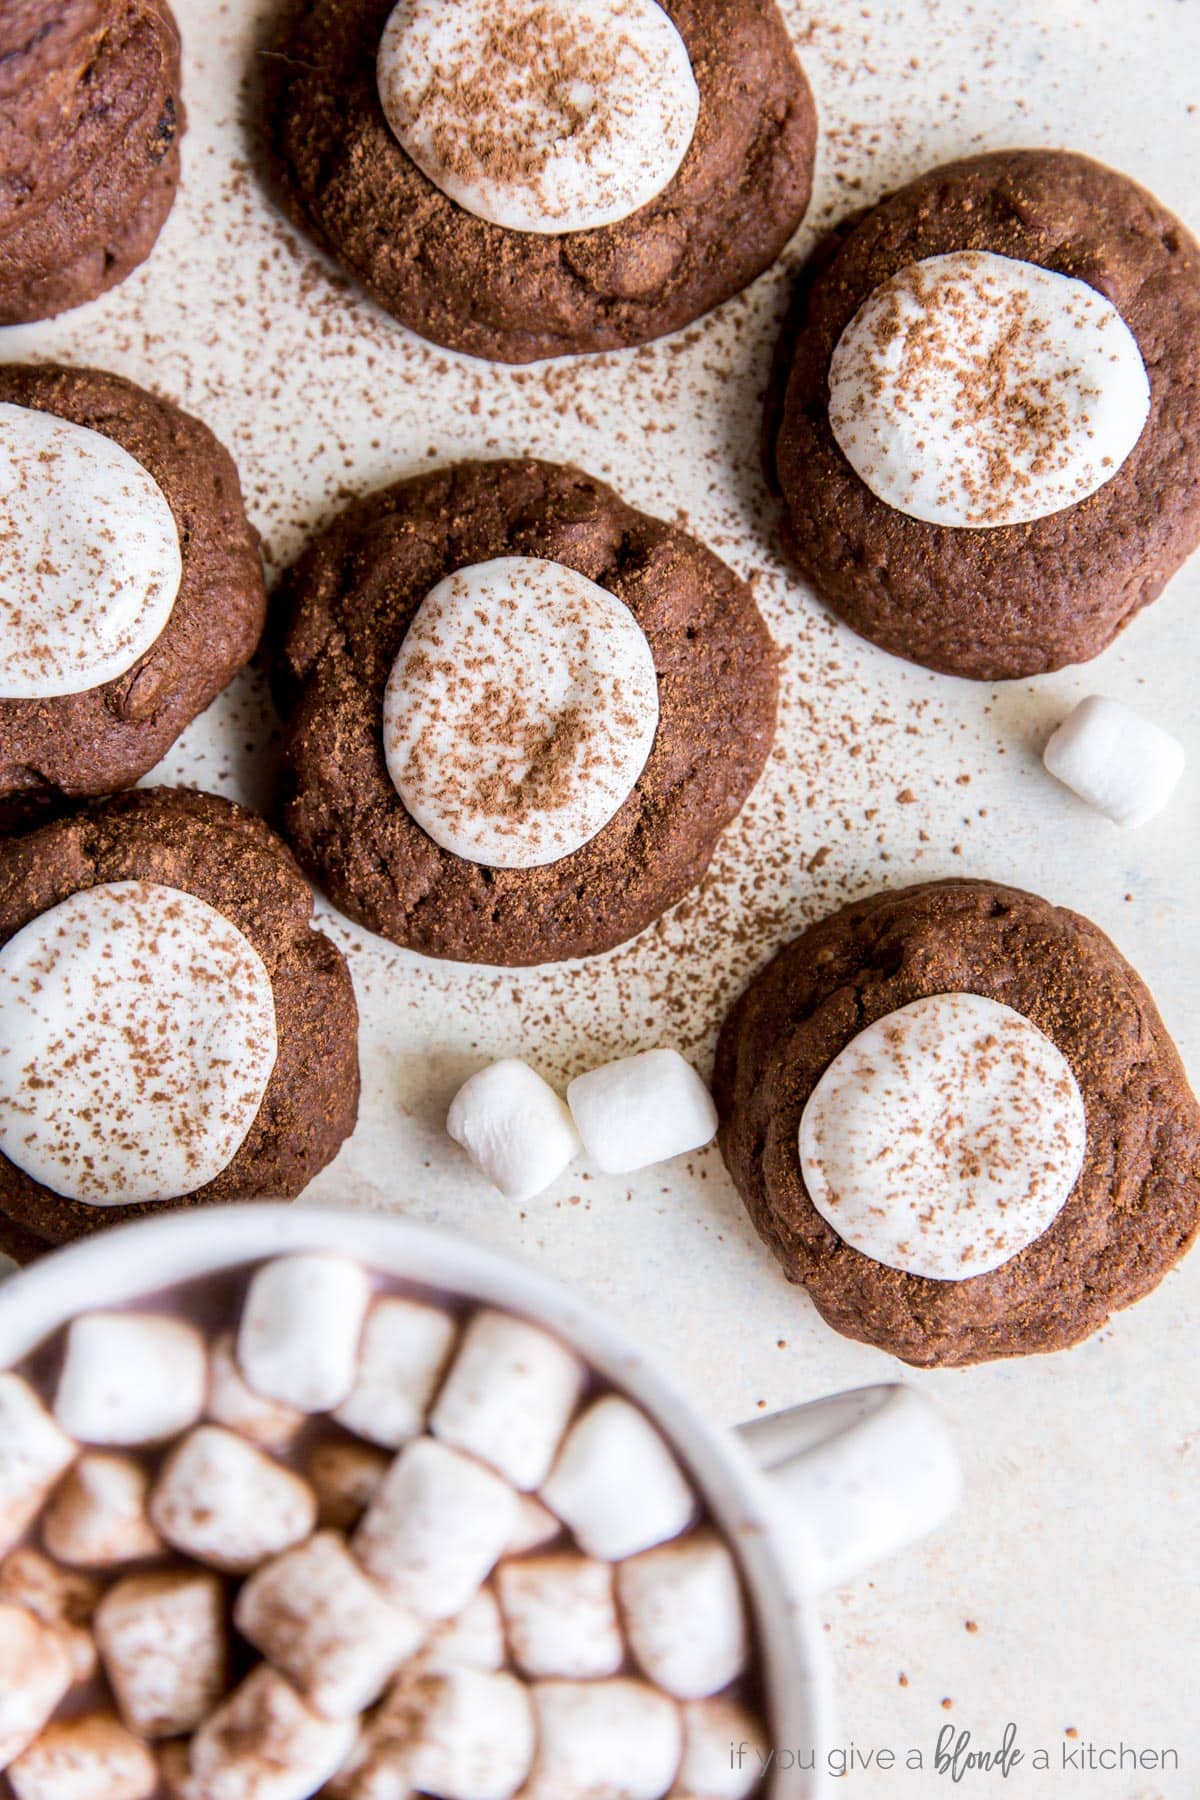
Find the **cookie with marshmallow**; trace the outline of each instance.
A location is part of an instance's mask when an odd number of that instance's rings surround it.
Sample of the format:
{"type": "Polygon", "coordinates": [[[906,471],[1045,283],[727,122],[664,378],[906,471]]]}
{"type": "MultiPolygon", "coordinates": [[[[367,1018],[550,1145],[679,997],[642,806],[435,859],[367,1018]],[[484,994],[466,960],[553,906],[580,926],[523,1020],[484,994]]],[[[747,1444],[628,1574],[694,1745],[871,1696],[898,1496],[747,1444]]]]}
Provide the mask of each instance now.
{"type": "Polygon", "coordinates": [[[40,364],[0,365],[0,504],[6,523],[0,561],[0,823],[21,823],[71,799],[129,787],[160,760],[185,727],[214,700],[254,652],[265,621],[265,589],[257,536],[247,520],[235,465],[208,427],[167,400],[105,370],[40,364]]]}
{"type": "MultiPolygon", "coordinates": [[[[195,792],[150,789],[99,803],[0,845],[0,1212],[42,1244],[65,1241],[117,1219],[184,1202],[298,1194],[353,1128],[358,1098],[357,1013],[348,969],[334,944],[312,928],[312,895],[284,847],[264,823],[224,799],[195,792]]],[[[202,1389],[207,1376],[202,1365],[191,1381],[202,1389]]]]}
{"type": "Polygon", "coordinates": [[[720,1034],[714,1079],[724,1157],[754,1223],[783,1266],[835,1328],[919,1365],[956,1365],[1068,1346],[1150,1291],[1188,1248],[1200,1225],[1200,1108],[1148,990],[1111,942],[1089,921],[1025,892],[982,881],[949,881],[878,894],[837,912],[782,949],[737,1003],[720,1034]]]}
{"type": "MultiPolygon", "coordinates": [[[[287,721],[285,830],[301,863],[341,909],[383,937],[428,955],[515,967],[601,953],[642,930],[695,884],[764,766],[775,727],[777,656],[748,585],[690,534],[631,509],[612,490],[578,470],[528,459],[470,463],[399,482],[345,509],[284,578],[275,689],[287,721]]],[[[563,1163],[572,1141],[565,1120],[511,1146],[490,1125],[488,1107],[462,1128],[515,1194],[563,1163]]]]}
{"type": "Polygon", "coordinates": [[[990,152],[931,170],[846,223],[806,273],[782,343],[767,424],[767,461],[785,504],[785,546],[798,572],[853,629],[888,651],[938,670],[987,681],[1027,676],[1096,657],[1200,543],[1200,419],[1188,396],[1200,346],[1200,246],[1171,211],[1128,177],[1069,151],[1030,149],[990,152]]]}
{"type": "Polygon", "coordinates": [[[0,326],[43,320],[81,305],[121,282],[150,254],[173,203],[180,176],[179,141],[186,123],[181,91],[180,33],[166,0],[129,7],[120,0],[59,0],[50,8],[32,0],[14,0],[0,14],[0,53],[5,95],[4,192],[0,200],[0,326]]]}
{"type": "Polygon", "coordinates": [[[270,148],[283,197],[297,223],[332,249],[339,262],[392,316],[437,344],[511,364],[632,345],[679,329],[743,288],[778,256],[804,215],[810,195],[816,136],[813,100],[774,0],[697,0],[685,7],[655,0],[399,0],[390,8],[322,0],[277,33],[268,88],[270,148]]]}

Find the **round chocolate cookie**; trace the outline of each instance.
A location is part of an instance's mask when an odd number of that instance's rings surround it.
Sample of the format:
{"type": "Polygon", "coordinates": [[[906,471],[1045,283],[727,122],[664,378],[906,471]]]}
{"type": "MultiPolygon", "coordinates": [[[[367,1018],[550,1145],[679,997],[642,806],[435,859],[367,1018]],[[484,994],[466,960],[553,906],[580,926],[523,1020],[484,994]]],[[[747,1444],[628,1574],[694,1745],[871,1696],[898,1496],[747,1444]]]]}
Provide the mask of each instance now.
{"type": "Polygon", "coordinates": [[[10,824],[32,818],[67,799],[128,787],[153,767],[192,719],[204,710],[253,654],[264,626],[266,597],[257,537],[245,514],[236,468],[225,449],[202,422],[122,377],[100,370],[14,364],[0,366],[0,401],[70,421],[113,440],[150,474],[164,497],[177,528],[183,570],[176,599],[159,637],[120,676],[82,691],[0,700],[0,821],[10,824]]]}
{"type": "Polygon", "coordinates": [[[0,18],[0,325],[46,318],[84,303],[120,281],[149,254],[170,209],[179,178],[179,138],[184,127],[178,30],[166,0],[69,0],[54,9],[20,0],[0,18]]]}
{"type": "Polygon", "coordinates": [[[812,96],[773,0],[664,0],[664,9],[687,45],[700,97],[699,123],[682,166],[656,198],[619,222],[557,235],[504,228],[468,211],[440,190],[405,152],[385,118],[376,83],[376,55],[394,0],[305,0],[290,9],[265,63],[270,156],[286,208],[389,313],[424,337],[456,350],[507,363],[631,346],[677,330],[740,291],[775,260],[803,218],[811,193],[817,121],[812,96]]]}
{"type": "Polygon", "coordinates": [[[312,893],[284,845],[262,820],[224,799],[197,791],[155,788],[97,801],[26,834],[0,841],[0,945],[48,909],[103,883],[150,882],[197,896],[238,928],[266,967],[274,1003],[277,1055],[260,1105],[245,1139],[218,1176],[182,1199],[111,1206],[89,1204],[57,1194],[0,1154],[0,1248],[23,1260],[34,1240],[52,1246],[133,1217],[202,1203],[295,1197],[333,1157],[354,1128],[358,1107],[357,1010],[349,969],[333,941],[312,926],[312,893]]]}
{"type": "Polygon", "coordinates": [[[1187,1249],[1200,1225],[1200,1113],[1179,1059],[1144,984],[1096,925],[1027,893],[981,881],[947,881],[872,896],[809,928],[770,962],[734,1007],[719,1037],[715,1076],[723,1155],[753,1221],[790,1279],[804,1286],[829,1325],[917,1365],[958,1365],[1069,1346],[1102,1326],[1112,1313],[1149,1293],[1187,1249]],[[925,996],[968,992],[1000,1002],[1032,1021],[1067,1060],[1085,1105],[1086,1147],[1081,1174],[1050,1227],[994,1271],[961,1280],[931,1280],[873,1260],[843,1241],[816,1209],[802,1179],[798,1134],[804,1106],[833,1059],[868,1025],[925,996]]]}
{"type": "Polygon", "coordinates": [[[893,653],[941,671],[987,680],[1028,676],[1094,657],[1155,597],[1200,540],[1200,246],[1168,211],[1136,183],[1079,154],[1031,149],[985,154],[935,169],[847,222],[820,248],[802,279],[780,349],[767,425],[767,462],[785,502],[785,548],[815,592],[857,631],[893,653]],[[966,251],[990,252],[1072,277],[1110,300],[1136,339],[1149,379],[1152,404],[1139,440],[1117,472],[1086,499],[1031,522],[986,528],[949,528],[904,513],[875,496],[839,448],[829,418],[831,358],[847,326],[879,286],[916,261],[966,251]]]}
{"type": "Polygon", "coordinates": [[[276,664],[276,688],[286,716],[285,831],[302,865],[345,913],[389,939],[430,956],[507,965],[528,965],[602,953],[644,929],[700,880],[722,831],[737,813],[765,765],[773,737],[778,684],[776,652],[748,585],[688,533],[635,511],[606,486],[578,470],[531,460],[468,463],[394,484],[340,513],[285,578],[280,593],[282,641],[276,664]],[[488,867],[442,848],[410,816],[388,774],[383,741],[383,695],[401,643],[429,591],[452,572],[504,556],[540,558],[578,572],[622,601],[648,642],[658,689],[659,723],[642,773],[615,815],[582,847],[541,867],[488,867]]]}

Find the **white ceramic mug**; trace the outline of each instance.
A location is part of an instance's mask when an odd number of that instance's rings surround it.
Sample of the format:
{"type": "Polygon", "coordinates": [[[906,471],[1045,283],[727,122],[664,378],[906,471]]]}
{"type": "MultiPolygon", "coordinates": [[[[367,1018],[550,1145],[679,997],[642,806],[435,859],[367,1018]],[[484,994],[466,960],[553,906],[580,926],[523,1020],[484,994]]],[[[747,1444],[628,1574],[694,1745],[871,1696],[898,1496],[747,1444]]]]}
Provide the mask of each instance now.
{"type": "Polygon", "coordinates": [[[113,1228],[44,1258],[0,1286],[0,1369],[11,1366],[82,1310],[120,1306],[184,1281],[299,1249],[336,1249],[386,1274],[526,1315],[573,1345],[602,1376],[645,1408],[688,1468],[719,1526],[738,1552],[755,1617],[768,1701],[771,1741],[780,1757],[768,1790],[773,1800],[814,1800],[825,1791],[820,1765],[833,1733],[830,1678],[810,1607],[811,1596],[936,1527],[951,1512],[959,1493],[958,1461],[941,1417],[924,1397],[899,1385],[874,1387],[811,1402],[727,1432],[710,1421],[683,1388],[605,1315],[524,1264],[453,1235],[386,1214],[266,1204],[185,1211],[113,1228]]]}

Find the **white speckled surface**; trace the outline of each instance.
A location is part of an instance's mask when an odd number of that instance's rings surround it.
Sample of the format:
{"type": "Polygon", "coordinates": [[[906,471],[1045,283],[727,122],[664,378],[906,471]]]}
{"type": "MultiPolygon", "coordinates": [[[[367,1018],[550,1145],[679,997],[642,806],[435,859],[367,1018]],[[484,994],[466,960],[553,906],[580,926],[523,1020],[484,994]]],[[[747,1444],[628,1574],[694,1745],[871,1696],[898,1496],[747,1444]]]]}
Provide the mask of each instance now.
{"type": "MultiPolygon", "coordinates": [[[[896,1364],[827,1330],[752,1236],[715,1150],[627,1182],[569,1173],[550,1194],[519,1209],[487,1191],[439,1129],[456,1084],[485,1058],[518,1052],[560,1079],[601,1058],[669,1040],[706,1061],[723,1007],[769,949],[809,918],[873,886],[960,872],[1018,882],[1092,915],[1141,969],[1194,1071],[1200,1072],[1200,963],[1194,926],[1200,734],[1195,705],[1200,561],[1097,664],[995,691],[906,668],[835,627],[781,569],[756,456],[760,393],[787,278],[782,267],[698,329],[641,352],[518,372],[487,368],[422,345],[330,277],[276,217],[249,168],[240,84],[268,0],[179,0],[190,118],[181,197],[150,263],[105,301],[47,326],[0,332],[0,354],[100,362],[163,389],[209,421],[238,457],[251,509],[277,565],[342,496],[454,455],[527,451],[584,463],[648,509],[686,518],[742,572],[761,571],[760,600],[787,655],[782,735],[766,779],[724,844],[703,891],[638,942],[589,965],[513,974],[423,963],[332,919],[329,927],[350,952],[363,1009],[364,1104],[357,1136],[312,1194],[412,1212],[522,1253],[600,1299],[683,1370],[728,1421],[858,1382],[895,1376],[896,1364]],[[1044,737],[1075,700],[1099,690],[1143,707],[1189,743],[1190,770],[1169,812],[1136,834],[1122,835],[1049,780],[1038,762],[1044,737]]],[[[1200,1254],[1151,1298],[1073,1354],[916,1378],[956,1421],[967,1467],[968,1500],[958,1520],[922,1552],[829,1599],[824,1613],[840,1675],[845,1742],[865,1751],[922,1749],[925,1772],[856,1768],[843,1789],[866,1800],[922,1800],[952,1785],[927,1769],[937,1731],[949,1721],[992,1749],[1011,1720],[1027,1762],[1011,1776],[969,1772],[963,1794],[1186,1800],[1200,1793],[1200,1721],[1195,1702],[1200,1524],[1200,1408],[1194,1375],[1200,1304],[1200,1254]],[[1180,1772],[1061,1767],[1088,1744],[1179,1753],[1180,1772]],[[1049,1750],[1049,1771],[1030,1767],[1035,1747],[1049,1750]]],[[[1122,0],[825,0],[789,11],[823,117],[819,190],[806,232],[937,161],[978,148],[1030,143],[1076,147],[1126,169],[1198,226],[1200,7],[1180,0],[1131,7],[1122,0]]],[[[268,710],[257,678],[246,677],[189,731],[159,772],[264,803],[271,793],[268,710]]]]}

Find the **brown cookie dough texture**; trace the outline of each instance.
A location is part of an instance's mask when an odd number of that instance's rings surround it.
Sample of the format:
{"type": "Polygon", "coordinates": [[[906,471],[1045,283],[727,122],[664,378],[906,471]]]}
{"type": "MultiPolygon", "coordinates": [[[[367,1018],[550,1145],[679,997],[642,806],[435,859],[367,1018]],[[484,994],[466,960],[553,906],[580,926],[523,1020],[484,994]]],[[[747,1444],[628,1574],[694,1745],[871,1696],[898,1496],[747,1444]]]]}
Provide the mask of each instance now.
{"type": "Polygon", "coordinates": [[[1159,592],[1200,540],[1200,245],[1158,201],[1126,177],[1075,153],[1036,150],[996,152],[939,167],[849,221],[820,248],[802,279],[777,362],[777,385],[767,420],[767,455],[786,505],[785,545],[801,575],[850,626],[886,650],[937,670],[987,680],[1028,676],[1095,657],[1159,592]],[[1111,481],[1081,503],[1032,523],[980,530],[939,527],[904,515],[873,496],[841,454],[828,421],[828,369],[834,347],[860,306],[881,283],[912,262],[961,250],[987,251],[1033,263],[1092,285],[1117,308],[1138,342],[1152,386],[1151,414],[1135,449],[1111,481]]]}
{"type": "Polygon", "coordinates": [[[208,706],[252,655],[263,629],[267,604],[257,536],[246,519],[237,472],[230,456],[205,425],[168,402],[109,372],[47,365],[0,365],[0,402],[26,406],[57,415],[110,437],[143,465],[159,485],[175,518],[182,551],[182,581],[172,613],[158,639],[127,672],[107,683],[81,693],[34,699],[0,699],[0,826],[27,821],[67,800],[128,787],[155,765],[186,726],[208,706]]]}
{"type": "Polygon", "coordinates": [[[874,895],[809,928],[767,965],[733,1009],[720,1035],[714,1080],[725,1160],[752,1219],[790,1279],[804,1286],[830,1326],[918,1365],[958,1365],[1069,1346],[1104,1325],[1112,1312],[1147,1295],[1185,1252],[1200,1225],[1200,1113],[1180,1061],[1146,987],[1100,930],[1086,919],[1025,892],[980,881],[947,881],[874,895]],[[802,1180],[797,1137],[803,1106],[832,1059],[866,1026],[922,996],[965,990],[1005,1003],[1032,1020],[1064,1054],[1079,1084],[1088,1118],[1084,1168],[1066,1205],[1047,1231],[996,1271],[960,1282],[940,1282],[885,1267],[843,1242],[813,1207],[802,1180]]]}
{"type": "Polygon", "coordinates": [[[68,0],[53,6],[42,0],[15,0],[0,9],[0,326],[49,317],[89,301],[121,280],[148,256],[171,207],[179,178],[179,139],[184,129],[178,28],[165,0],[68,0]]]}
{"type": "Polygon", "coordinates": [[[303,867],[346,914],[394,942],[432,956],[516,966],[597,954],[639,933],[701,880],[721,832],[737,813],[765,764],[773,737],[778,686],[776,652],[749,587],[710,551],[682,530],[636,512],[606,486],[574,468],[518,460],[467,464],[397,483],[353,505],[334,520],[285,579],[279,596],[283,635],[276,666],[277,695],[288,718],[285,746],[285,831],[303,867]],[[433,585],[459,567],[507,555],[540,557],[567,565],[613,593],[628,606],[647,638],[659,678],[660,717],[655,743],[636,787],[608,825],[583,848],[544,868],[494,869],[464,860],[436,845],[411,818],[388,777],[381,736],[385,684],[409,623],[433,585]]]}
{"type": "Polygon", "coordinates": [[[133,1218],[195,1205],[297,1196],[331,1159],[354,1128],[358,1107],[357,1009],[349,969],[333,941],[312,926],[312,893],[285,846],[263,821],[223,798],[189,790],[155,788],[98,801],[22,836],[0,840],[0,944],[42,913],[82,890],[104,883],[139,880],[165,884],[200,897],[234,923],[262,958],[272,983],[277,1027],[278,1057],[257,1116],[235,1157],[216,1179],[181,1200],[104,1208],[91,1206],[54,1194],[0,1155],[0,1249],[24,1261],[37,1243],[53,1246],[133,1218]]]}
{"type": "Polygon", "coordinates": [[[266,64],[269,153],[289,213],[394,317],[434,343],[510,364],[634,345],[677,330],[740,291],[776,259],[804,216],[811,193],[817,113],[774,0],[662,0],[689,51],[700,94],[700,116],[693,143],[679,172],[658,197],[623,222],[555,237],[507,230],[475,217],[441,192],[414,164],[387,126],[375,85],[376,52],[394,0],[300,0],[291,9],[266,64]]]}

